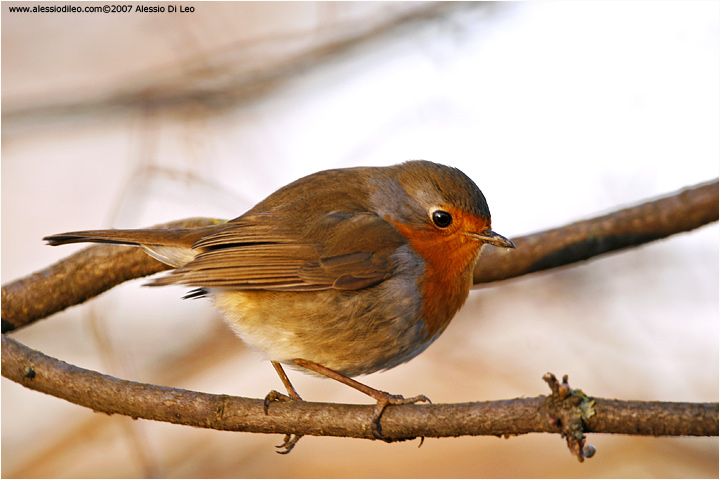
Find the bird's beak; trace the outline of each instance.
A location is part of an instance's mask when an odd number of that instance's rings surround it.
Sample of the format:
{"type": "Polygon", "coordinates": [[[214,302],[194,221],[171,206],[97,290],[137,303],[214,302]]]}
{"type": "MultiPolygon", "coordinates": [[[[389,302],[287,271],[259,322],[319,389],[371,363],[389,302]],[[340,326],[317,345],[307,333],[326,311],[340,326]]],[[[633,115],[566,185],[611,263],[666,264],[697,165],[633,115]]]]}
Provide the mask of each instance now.
{"type": "Polygon", "coordinates": [[[511,248],[516,248],[513,242],[507,238],[489,229],[488,229],[480,233],[473,233],[472,236],[483,243],[493,245],[498,247],[511,248]]]}

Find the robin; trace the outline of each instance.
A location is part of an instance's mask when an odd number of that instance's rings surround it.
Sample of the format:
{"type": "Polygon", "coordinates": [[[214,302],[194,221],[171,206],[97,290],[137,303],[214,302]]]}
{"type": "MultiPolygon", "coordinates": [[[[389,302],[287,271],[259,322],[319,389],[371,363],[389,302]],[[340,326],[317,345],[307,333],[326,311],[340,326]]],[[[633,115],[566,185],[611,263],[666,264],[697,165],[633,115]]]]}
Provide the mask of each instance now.
{"type": "MultiPolygon", "coordinates": [[[[326,170],[302,178],[274,192],[244,214],[222,225],[185,229],[98,230],[63,233],[44,238],[51,245],[92,242],[140,246],[152,257],[175,268],[170,273],[150,281],[150,287],[176,284],[196,287],[186,297],[211,297],[237,335],[269,359],[286,387],[289,397],[272,390],[265,400],[265,412],[273,400],[301,400],[280,364],[301,368],[339,381],[372,397],[377,402],[371,425],[372,434],[381,439],[380,418],[386,406],[430,400],[423,395],[407,398],[371,388],[351,378],[395,367],[414,358],[438,338],[467,298],[474,267],[483,244],[514,249],[513,242],[491,230],[491,215],[484,196],[474,182],[458,169],[426,161],[410,161],[389,167],[363,167],[326,170]]],[[[287,454],[300,437],[286,437],[284,445],[287,454]]]]}

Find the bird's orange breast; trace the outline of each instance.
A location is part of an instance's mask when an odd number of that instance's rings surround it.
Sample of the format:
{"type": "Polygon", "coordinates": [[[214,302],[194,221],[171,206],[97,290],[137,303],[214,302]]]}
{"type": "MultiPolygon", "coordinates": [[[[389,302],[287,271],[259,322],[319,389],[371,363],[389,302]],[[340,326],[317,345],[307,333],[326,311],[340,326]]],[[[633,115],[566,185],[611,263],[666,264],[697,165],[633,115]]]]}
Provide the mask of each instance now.
{"type": "Polygon", "coordinates": [[[466,300],[472,281],[472,272],[482,244],[462,232],[470,228],[476,231],[488,229],[489,220],[467,215],[464,219],[462,214],[455,213],[454,218],[458,225],[453,231],[436,230],[431,225],[426,228],[416,228],[394,221],[394,226],[405,236],[412,247],[423,259],[425,263],[424,274],[418,279],[422,300],[421,316],[425,321],[431,338],[442,332],[466,300]]]}

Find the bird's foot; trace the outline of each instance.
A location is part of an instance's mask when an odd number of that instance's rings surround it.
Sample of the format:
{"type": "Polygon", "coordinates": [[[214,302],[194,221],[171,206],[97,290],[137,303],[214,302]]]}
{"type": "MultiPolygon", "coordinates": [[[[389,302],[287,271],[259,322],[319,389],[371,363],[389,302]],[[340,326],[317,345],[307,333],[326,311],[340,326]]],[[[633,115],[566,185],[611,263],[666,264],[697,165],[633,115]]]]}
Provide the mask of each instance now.
{"type": "MultiPolygon", "coordinates": [[[[267,416],[269,408],[271,403],[276,402],[299,401],[303,401],[301,397],[283,394],[275,390],[273,390],[268,393],[264,399],[264,411],[267,416]]],[[[277,445],[276,448],[278,448],[277,453],[282,454],[288,454],[292,450],[303,435],[291,434],[286,434],[281,445],[277,445]]]]}
{"type": "MultiPolygon", "coordinates": [[[[272,364],[288,391],[288,395],[283,394],[275,390],[270,391],[266,396],[264,400],[264,411],[267,416],[271,402],[303,401],[290,382],[287,376],[279,363],[273,361],[272,364]]],[[[282,454],[288,454],[292,450],[303,435],[293,434],[286,434],[281,445],[277,445],[278,450],[277,453],[282,454]]]]}
{"type": "Polygon", "coordinates": [[[423,402],[432,403],[428,397],[424,395],[420,395],[409,398],[405,398],[401,395],[390,394],[383,391],[377,390],[371,396],[377,400],[377,403],[373,412],[371,423],[371,431],[374,437],[379,440],[390,441],[382,434],[380,420],[387,406],[392,405],[402,405],[413,404],[419,402],[423,402]]]}
{"type": "Polygon", "coordinates": [[[299,401],[303,401],[299,396],[295,397],[283,394],[275,390],[271,390],[265,397],[263,402],[264,406],[264,413],[267,415],[271,403],[276,402],[299,401]]]}

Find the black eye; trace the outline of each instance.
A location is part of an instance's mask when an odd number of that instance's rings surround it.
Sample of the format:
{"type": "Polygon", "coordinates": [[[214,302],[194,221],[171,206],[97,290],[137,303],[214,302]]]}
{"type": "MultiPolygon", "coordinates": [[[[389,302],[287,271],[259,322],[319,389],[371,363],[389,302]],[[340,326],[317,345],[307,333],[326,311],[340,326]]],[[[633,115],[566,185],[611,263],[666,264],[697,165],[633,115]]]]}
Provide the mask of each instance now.
{"type": "Polygon", "coordinates": [[[446,228],[452,224],[453,218],[451,214],[445,211],[441,210],[437,210],[432,213],[432,219],[434,223],[437,227],[446,228]]]}

